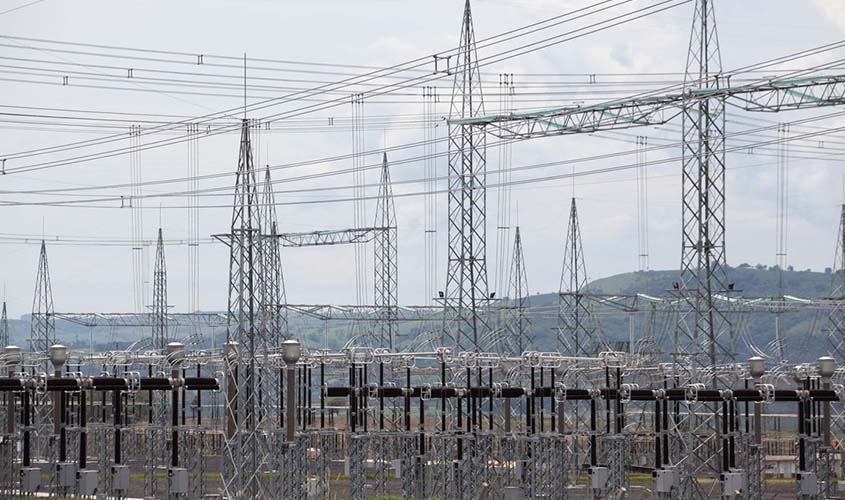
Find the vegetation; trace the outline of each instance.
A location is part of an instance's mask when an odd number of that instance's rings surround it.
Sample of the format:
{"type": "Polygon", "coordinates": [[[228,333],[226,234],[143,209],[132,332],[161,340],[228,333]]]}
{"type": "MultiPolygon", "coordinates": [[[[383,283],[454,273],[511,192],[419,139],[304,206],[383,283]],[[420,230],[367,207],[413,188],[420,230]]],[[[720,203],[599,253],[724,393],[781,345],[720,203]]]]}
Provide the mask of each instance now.
{"type": "MultiPolygon", "coordinates": [[[[777,267],[744,263],[727,269],[729,280],[734,286],[733,294],[748,297],[779,297],[779,285],[782,275],[784,295],[812,298],[826,296],[831,288],[832,271],[814,272],[808,269],[799,271],[789,267],[782,274],[777,267]]],[[[780,320],[780,330],[787,351],[793,361],[811,361],[827,350],[826,332],[827,320],[822,311],[802,310],[784,313],[780,320]]],[[[591,292],[607,294],[625,294],[644,293],[657,296],[666,295],[679,280],[678,270],[659,270],[655,271],[624,273],[595,280],[590,285],[591,292]]],[[[143,329],[129,329],[111,330],[104,328],[92,330],[72,323],[60,321],[57,325],[57,333],[60,340],[73,348],[104,350],[124,348],[131,342],[149,334],[143,329]]],[[[291,315],[290,328],[301,339],[311,345],[321,346],[327,343],[330,349],[340,349],[362,324],[352,325],[348,322],[334,322],[327,324],[313,318],[291,315]]],[[[740,323],[736,315],[730,316],[735,323],[736,351],[740,359],[750,353],[749,344],[765,347],[775,338],[774,314],[757,313],[746,316],[740,323]]],[[[601,327],[606,337],[614,343],[614,348],[626,350],[630,326],[628,317],[621,314],[601,316],[601,327]]],[[[555,330],[557,323],[553,316],[531,319],[530,331],[538,350],[556,350],[555,330]]],[[[428,329],[441,327],[439,322],[400,324],[397,342],[399,350],[428,329]]],[[[30,325],[29,316],[9,320],[11,339],[19,345],[26,347],[30,325]]],[[[534,307],[558,304],[558,293],[533,294],[527,302],[534,307]]],[[[655,323],[655,332],[669,340],[674,321],[664,319],[655,323]]],[[[226,332],[219,330],[203,332],[208,345],[213,334],[219,346],[226,332]]],[[[172,332],[175,337],[188,336],[190,332],[172,332]]]]}

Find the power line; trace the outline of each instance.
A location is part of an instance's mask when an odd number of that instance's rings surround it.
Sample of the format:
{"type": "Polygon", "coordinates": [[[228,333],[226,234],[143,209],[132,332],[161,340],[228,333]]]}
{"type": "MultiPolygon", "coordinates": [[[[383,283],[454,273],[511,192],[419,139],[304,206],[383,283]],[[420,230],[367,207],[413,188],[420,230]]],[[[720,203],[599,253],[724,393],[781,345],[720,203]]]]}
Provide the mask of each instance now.
{"type": "MultiPolygon", "coordinates": [[[[513,180],[506,184],[500,183],[488,184],[492,188],[530,184],[556,180],[611,173],[646,166],[650,167],[656,165],[676,163],[681,157],[672,157],[658,160],[651,160],[641,163],[632,163],[588,170],[530,178],[513,180]]],[[[71,200],[36,202],[14,202],[6,201],[0,202],[0,206],[48,206],[79,207],[84,205],[88,208],[120,208],[116,206],[95,206],[89,204],[96,203],[120,201],[120,197],[107,197],[98,199],[71,200]]],[[[805,138],[822,136],[832,133],[845,131],[845,126],[819,131],[762,141],[755,143],[755,147],[776,145],[783,141],[799,140],[805,138]]],[[[377,197],[368,195],[361,197],[351,196],[351,197],[297,201],[277,202],[276,206],[292,205],[290,206],[349,202],[374,199],[377,197]]],[[[517,171],[573,164],[573,160],[557,161],[511,168],[517,171]]],[[[394,197],[411,197],[431,194],[425,191],[416,191],[403,193],[394,193],[394,197]]],[[[726,153],[748,150],[748,145],[725,147],[726,153]]],[[[217,205],[202,205],[196,208],[210,209],[215,208],[231,208],[230,205],[219,204],[217,205]]],[[[170,205],[158,207],[166,209],[183,209],[189,207],[182,205],[170,205]]],[[[794,155],[790,159],[819,159],[794,155]]],[[[438,194],[448,192],[442,188],[433,192],[438,194]]],[[[656,148],[666,149],[665,145],[656,148]]],[[[187,193],[178,193],[182,196],[187,193]]],[[[614,155],[623,153],[611,153],[614,155]]],[[[419,178],[416,182],[422,182],[419,178]]]]}
{"type": "Polygon", "coordinates": [[[3,11],[0,11],[0,15],[4,15],[36,4],[43,2],[45,0],[35,0],[28,3],[3,11]]]}
{"type": "MultiPolygon", "coordinates": [[[[536,47],[516,53],[519,47],[481,59],[499,58],[492,61],[483,62],[479,61],[481,67],[505,60],[537,50],[569,41],[617,26],[685,4],[692,0],[664,0],[656,4],[591,24],[585,27],[580,28],[526,45],[536,47]],[[546,43],[538,47],[538,43],[546,43]],[[676,1],[680,3],[670,3],[676,1]]],[[[49,162],[45,162],[18,167],[7,168],[7,173],[36,170],[74,164],[93,159],[100,159],[125,153],[125,147],[113,150],[49,162]]],[[[322,104],[305,106],[262,118],[262,122],[279,120],[337,106],[346,102],[346,98],[337,98],[322,104]]],[[[381,92],[369,92],[365,94],[368,99],[379,95],[388,93],[415,85],[432,81],[442,78],[443,74],[433,76],[410,78],[406,84],[387,84],[381,92]]],[[[250,111],[255,111],[280,104],[280,100],[289,99],[292,95],[288,95],[249,105],[250,111]]],[[[174,144],[179,141],[156,141],[147,145],[144,149],[154,147],[162,147],[174,144]]],[[[97,145],[122,139],[121,135],[104,138],[100,143],[90,145],[97,145]]],[[[336,83],[344,89],[355,83],[345,80],[336,83]]],[[[328,90],[322,86],[314,89],[313,95],[319,95],[323,91],[328,90]]],[[[379,76],[362,75],[369,82],[379,76]]],[[[156,127],[144,133],[152,133],[158,131],[162,127],[156,127]]],[[[232,108],[238,113],[243,108],[232,108]]],[[[200,118],[207,118],[213,115],[206,115],[200,118]]],[[[186,123],[179,123],[180,127],[186,123]]],[[[390,70],[395,67],[385,69],[390,70]]]]}

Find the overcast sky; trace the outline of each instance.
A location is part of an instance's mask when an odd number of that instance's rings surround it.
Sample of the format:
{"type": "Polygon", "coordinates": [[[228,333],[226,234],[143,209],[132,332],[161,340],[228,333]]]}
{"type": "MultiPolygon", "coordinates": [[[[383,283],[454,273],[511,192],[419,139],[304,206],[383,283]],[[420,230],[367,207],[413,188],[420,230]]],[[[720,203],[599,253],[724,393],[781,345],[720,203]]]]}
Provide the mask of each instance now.
{"type": "MultiPolygon", "coordinates": [[[[179,52],[222,55],[382,67],[427,56],[457,45],[463,1],[86,1],[45,0],[0,15],[0,33],[22,37],[179,52]]],[[[63,87],[60,67],[106,78],[116,72],[96,65],[133,68],[136,76],[145,76],[144,68],[179,68],[159,61],[150,52],[134,53],[151,61],[96,57],[82,52],[106,52],[102,49],[0,39],[0,106],[0,112],[38,114],[8,106],[199,116],[241,106],[240,91],[179,88],[158,83],[94,81],[71,76],[63,87]]],[[[607,74],[674,73],[630,77],[624,89],[638,90],[637,82],[673,80],[684,69],[693,4],[687,5],[483,68],[487,80],[495,83],[498,73],[514,73],[517,99],[530,100],[531,85],[541,81],[585,81],[559,74],[597,74],[597,80],[627,81],[607,74]]],[[[716,1],[723,67],[727,70],[841,40],[845,21],[845,4],[834,0],[815,0],[799,7],[787,0],[716,1]]],[[[793,144],[790,157],[788,263],[800,269],[831,266],[843,188],[841,155],[831,154],[845,146],[841,132],[793,144]]],[[[633,170],[579,178],[575,184],[590,279],[636,269],[636,184],[633,170]]],[[[728,154],[727,252],[729,263],[775,263],[776,147],[728,154]]],[[[129,311],[133,309],[131,249],[127,247],[48,245],[56,311],[129,311]]],[[[569,201],[573,191],[569,179],[514,186],[511,222],[521,227],[531,292],[550,292],[558,289],[569,201]]],[[[130,237],[130,211],[114,203],[107,208],[0,206],[0,233],[125,240],[130,237]]],[[[284,249],[283,260],[289,303],[354,303],[352,248],[284,249]]],[[[533,140],[513,146],[513,167],[635,150],[636,135],[649,136],[649,144],[664,145],[680,139],[679,122],[660,127],[592,137],[574,136],[533,140]]],[[[649,168],[650,268],[677,268],[680,255],[680,163],[670,162],[649,168]]],[[[98,185],[129,182],[130,158],[124,154],[109,158],[0,177],[1,201],[56,201],[59,195],[21,197],[13,191],[98,185]]],[[[348,154],[353,150],[350,129],[306,131],[283,127],[260,136],[259,163],[276,165],[348,154]]],[[[413,87],[392,102],[365,102],[364,114],[375,123],[365,135],[368,164],[380,161],[380,148],[422,141],[425,132],[401,117],[423,113],[421,88],[413,87]]],[[[397,197],[401,304],[425,304],[423,261],[423,197],[397,197]]],[[[586,1],[474,1],[475,35],[481,39],[592,4],[586,1]]],[[[352,208],[349,203],[284,204],[346,197],[349,191],[277,194],[282,232],[352,227],[352,208]]],[[[55,123],[11,123],[10,115],[0,118],[0,158],[16,152],[108,136],[118,129],[59,130],[55,123]]],[[[0,243],[0,274],[13,317],[31,311],[38,246],[0,243]]],[[[201,309],[225,309],[228,262],[224,246],[201,245],[201,309]]],[[[167,238],[184,238],[188,233],[184,199],[168,198],[145,201],[144,236],[152,240],[160,221],[167,238]]],[[[139,155],[144,181],[185,177],[187,146],[182,142],[139,155]]],[[[230,133],[200,140],[201,174],[234,172],[237,161],[238,134],[230,133]]],[[[186,246],[167,246],[170,302],[178,312],[187,309],[186,246]]],[[[752,115],[730,108],[728,131],[835,113],[834,108],[782,115],[752,115]]],[[[359,73],[366,70],[320,66],[313,74],[249,69],[248,78],[341,79],[318,71],[359,73]]],[[[202,209],[200,232],[204,236],[228,231],[231,209],[202,209]]],[[[490,283],[495,283],[497,191],[489,190],[488,222],[490,283]]],[[[352,162],[348,160],[273,171],[277,178],[347,169],[352,162]]],[[[230,67],[186,66],[194,79],[213,73],[240,76],[239,61],[233,60],[230,67]]],[[[395,181],[423,178],[422,161],[398,164],[391,172],[395,181]]],[[[585,170],[632,164],[636,156],[630,154],[577,165],[585,170]]],[[[352,183],[351,174],[278,187],[294,189],[352,183]]],[[[351,116],[350,104],[306,116],[320,123],[351,116]]],[[[8,161],[7,169],[88,152],[76,151],[8,161]]],[[[445,197],[439,197],[439,264],[446,254],[445,197]]],[[[515,180],[570,172],[569,165],[513,173],[515,180]]],[[[796,134],[845,125],[841,118],[829,118],[792,129],[796,134]]],[[[841,49],[785,66],[806,67],[843,57],[841,49]]],[[[604,18],[658,2],[636,0],[600,16],[604,18]]],[[[449,80],[436,82],[444,97],[437,114],[448,114],[449,80]]],[[[304,103],[292,103],[249,114],[254,118],[294,108],[304,103]]],[[[649,152],[649,161],[676,157],[680,148],[649,152]]],[[[254,90],[250,103],[283,93],[272,89],[254,90]]],[[[563,93],[544,104],[570,104],[581,97],[563,93]]],[[[183,184],[145,187],[145,193],[186,189],[183,184]]],[[[489,170],[499,169],[499,148],[488,150],[489,170]]],[[[23,0],[1,0],[0,13],[30,2],[23,0]]],[[[396,184],[396,193],[420,191],[420,183],[396,184]]],[[[202,183],[202,187],[232,185],[231,176],[202,183]]],[[[421,149],[391,153],[394,160],[418,156],[421,149]]],[[[487,99],[487,111],[498,111],[498,96],[487,99]]],[[[229,196],[201,200],[210,204],[228,204],[229,196]]],[[[547,30],[545,37],[568,31],[563,26],[547,30]]],[[[367,182],[376,182],[378,172],[367,172],[367,182]]],[[[770,129],[755,140],[777,137],[770,129]]],[[[446,278],[442,269],[437,273],[439,289],[446,278]]],[[[310,85],[275,81],[266,85],[310,85]]],[[[438,161],[438,172],[445,173],[445,161],[438,161]]],[[[371,221],[374,204],[369,203],[367,219],[371,221]]],[[[126,148],[128,139],[113,147],[126,148]]]]}

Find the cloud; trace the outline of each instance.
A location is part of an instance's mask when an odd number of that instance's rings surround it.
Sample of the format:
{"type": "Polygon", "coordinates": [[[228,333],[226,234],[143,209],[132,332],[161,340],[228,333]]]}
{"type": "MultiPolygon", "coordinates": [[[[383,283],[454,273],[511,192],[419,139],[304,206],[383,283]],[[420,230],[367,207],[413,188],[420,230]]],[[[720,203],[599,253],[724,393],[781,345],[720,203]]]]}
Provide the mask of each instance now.
{"type": "Polygon", "coordinates": [[[845,29],[845,4],[840,0],[814,0],[814,4],[828,20],[835,24],[841,29],[845,29]]]}

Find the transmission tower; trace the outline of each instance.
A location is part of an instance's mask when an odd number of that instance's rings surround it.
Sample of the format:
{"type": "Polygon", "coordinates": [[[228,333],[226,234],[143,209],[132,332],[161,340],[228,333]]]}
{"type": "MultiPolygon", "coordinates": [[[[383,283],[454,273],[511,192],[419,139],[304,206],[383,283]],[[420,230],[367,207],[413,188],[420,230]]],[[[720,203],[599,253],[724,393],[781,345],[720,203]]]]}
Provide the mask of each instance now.
{"type": "MultiPolygon", "coordinates": [[[[677,361],[690,364],[693,370],[732,361],[734,357],[729,339],[730,325],[723,312],[718,310],[714,302],[714,295],[728,293],[730,288],[725,268],[725,102],[723,96],[695,101],[686,101],[683,109],[682,164],[682,255],[679,294],[683,304],[679,320],[676,350],[677,361]]],[[[685,89],[714,89],[719,87],[722,68],[712,0],[697,0],[695,8],[685,75],[685,89]]]]}
{"type": "MultiPolygon", "coordinates": [[[[726,270],[725,237],[725,97],[712,97],[696,101],[685,101],[682,111],[682,253],[680,278],[678,284],[680,307],[674,350],[675,362],[689,370],[690,382],[721,386],[714,369],[706,381],[700,370],[735,360],[730,340],[731,328],[725,313],[717,308],[714,297],[730,292],[726,270]]],[[[678,441],[673,448],[674,459],[685,471],[679,494],[685,498],[698,498],[707,494],[694,478],[721,473],[723,451],[720,446],[720,421],[713,406],[704,404],[698,415],[691,407],[690,414],[681,425],[686,430],[684,442],[678,441]]],[[[712,0],[696,0],[685,74],[685,91],[716,89],[725,82],[720,81],[722,67],[712,0]]]]}
{"type": "MultiPolygon", "coordinates": [[[[51,283],[45,242],[42,240],[37,271],[35,291],[32,310],[30,338],[30,350],[45,358],[40,368],[48,373],[53,369],[49,361],[49,348],[56,343],[54,310],[51,283]]],[[[50,437],[53,433],[53,415],[51,409],[51,402],[52,396],[45,392],[36,397],[33,422],[36,430],[34,449],[48,457],[57,458],[57,447],[53,446],[50,437]]]]}
{"type": "Polygon", "coordinates": [[[7,313],[7,305],[5,301],[3,301],[2,306],[2,313],[0,313],[0,345],[5,346],[10,345],[9,339],[9,335],[7,313]]]}
{"type": "Polygon", "coordinates": [[[263,487],[261,477],[262,465],[267,461],[268,447],[258,423],[262,420],[263,407],[260,403],[261,364],[256,360],[267,355],[269,345],[260,321],[263,280],[261,269],[261,230],[260,203],[250,140],[250,123],[245,119],[242,124],[239,158],[237,167],[232,220],[230,233],[223,238],[230,246],[230,262],[227,339],[229,352],[226,367],[227,380],[233,381],[227,391],[227,420],[223,483],[226,495],[232,498],[259,498],[272,494],[263,487]]]}
{"type": "Polygon", "coordinates": [[[841,362],[845,359],[845,304],[845,268],[845,204],[842,204],[840,214],[840,220],[835,252],[830,296],[833,306],[829,313],[827,329],[832,354],[841,362]]]}
{"type": "Polygon", "coordinates": [[[588,281],[576,204],[576,200],[572,197],[569,221],[566,237],[559,298],[559,311],[560,327],[558,335],[558,351],[577,356],[594,356],[602,345],[599,323],[588,297],[588,281]]]}
{"type": "Polygon", "coordinates": [[[42,240],[38,265],[32,311],[30,338],[30,348],[32,352],[40,353],[47,356],[50,346],[56,343],[53,299],[45,241],[42,240]]]}
{"type": "MultiPolygon", "coordinates": [[[[830,352],[840,364],[845,358],[845,301],[845,203],[840,208],[840,219],[835,251],[830,294],[828,298],[831,302],[832,306],[829,312],[826,328],[830,346],[830,352]]],[[[841,407],[837,406],[832,412],[832,431],[834,438],[834,446],[838,453],[842,453],[845,446],[845,412],[841,407]]],[[[823,471],[830,473],[831,469],[830,464],[826,463],[826,458],[823,453],[822,457],[823,471]]]]}
{"type": "MultiPolygon", "coordinates": [[[[283,341],[288,338],[288,329],[285,286],[278,234],[276,208],[269,164],[265,169],[264,181],[260,192],[261,200],[261,272],[263,278],[261,296],[261,328],[269,350],[280,350],[283,341]]],[[[282,409],[279,373],[275,370],[266,370],[261,375],[258,382],[259,397],[266,408],[276,408],[280,422],[282,409]]],[[[258,419],[265,418],[263,412],[258,419]]]]}
{"type": "MultiPolygon", "coordinates": [[[[152,328],[152,348],[162,353],[166,350],[169,341],[167,319],[167,276],[162,227],[158,231],[153,277],[152,304],[150,308],[150,321],[152,328]]],[[[150,392],[149,397],[150,412],[148,419],[147,435],[145,437],[146,447],[144,456],[146,468],[151,471],[167,463],[167,436],[166,429],[168,413],[168,399],[164,394],[150,392]]],[[[145,487],[147,492],[154,494],[159,494],[166,491],[156,474],[145,474],[145,487]]]]}
{"type": "MultiPolygon", "coordinates": [[[[449,178],[448,201],[448,260],[445,296],[446,321],[450,322],[445,330],[457,350],[482,350],[481,340],[490,329],[479,312],[479,308],[489,302],[486,260],[486,191],[485,186],[486,158],[486,140],[484,127],[467,123],[455,124],[450,123],[448,149],[449,178]]],[[[449,70],[455,73],[449,119],[467,118],[484,114],[484,108],[470,3],[466,0],[460,42],[455,64],[449,70]]]]}
{"type": "Polygon", "coordinates": [[[520,354],[528,350],[534,350],[533,338],[530,334],[530,321],[527,314],[527,310],[529,299],[529,293],[526,269],[520,231],[520,227],[516,225],[509,283],[507,315],[505,324],[508,337],[508,344],[513,347],[512,353],[520,354]]]}
{"type": "Polygon", "coordinates": [[[261,240],[262,250],[261,254],[263,270],[263,288],[261,309],[262,324],[273,348],[278,348],[283,340],[287,339],[288,333],[285,286],[281,258],[274,196],[269,165],[266,166],[261,195],[261,226],[263,236],[261,240]]]}
{"type": "Polygon", "coordinates": [[[375,256],[374,268],[375,304],[378,318],[376,328],[377,343],[379,347],[393,349],[395,335],[396,319],[398,315],[398,261],[397,226],[393,196],[390,180],[389,167],[386,153],[384,153],[374,227],[376,228],[374,244],[375,256]]]}
{"type": "Polygon", "coordinates": [[[162,228],[159,228],[156,250],[153,287],[152,318],[152,340],[153,348],[157,350],[164,350],[169,341],[167,327],[167,274],[164,249],[162,228]]]}

